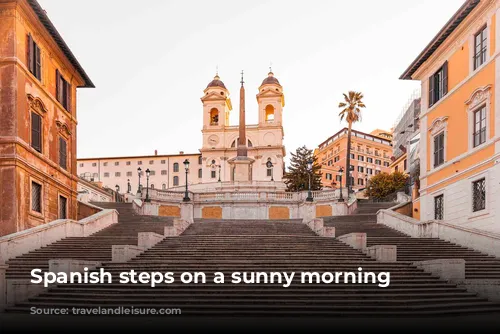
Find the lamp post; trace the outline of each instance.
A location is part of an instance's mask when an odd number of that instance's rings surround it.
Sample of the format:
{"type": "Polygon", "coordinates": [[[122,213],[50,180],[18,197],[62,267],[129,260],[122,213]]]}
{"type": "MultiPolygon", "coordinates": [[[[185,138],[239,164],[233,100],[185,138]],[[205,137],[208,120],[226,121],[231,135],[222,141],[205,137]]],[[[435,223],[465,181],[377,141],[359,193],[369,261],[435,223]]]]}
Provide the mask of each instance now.
{"type": "Polygon", "coordinates": [[[266,164],[266,167],[269,169],[271,169],[271,181],[274,181],[273,176],[274,172],[273,169],[273,165],[271,161],[269,159],[266,164]]]}
{"type": "Polygon", "coordinates": [[[219,163],[218,168],[218,174],[219,172],[218,176],[219,174],[218,181],[219,182],[221,182],[221,166],[219,163]]]}
{"type": "Polygon", "coordinates": [[[141,185],[141,178],[142,170],[139,166],[137,170],[138,172],[138,189],[137,193],[140,195],[142,194],[141,185]]]}
{"type": "Polygon", "coordinates": [[[343,194],[342,189],[342,179],[343,173],[344,171],[342,167],[341,166],[338,172],[339,177],[340,175],[340,181],[339,179],[340,185],[340,193],[339,200],[337,201],[341,202],[344,202],[343,194]]]}
{"type": "Polygon", "coordinates": [[[146,172],[147,182],[146,195],[145,202],[150,202],[149,193],[149,180],[150,172],[149,168],[144,172],[146,172]]]}
{"type": "Polygon", "coordinates": [[[306,201],[310,202],[314,201],[313,200],[311,189],[311,177],[313,165],[313,161],[312,158],[309,158],[308,162],[307,160],[307,165],[309,180],[308,191],[308,195],[306,199],[306,201]]]}
{"type": "Polygon", "coordinates": [[[127,179],[127,193],[130,193],[131,192],[131,188],[130,179],[127,179]]]}
{"type": "Polygon", "coordinates": [[[188,178],[189,164],[190,164],[188,159],[187,159],[182,163],[184,163],[185,169],[186,180],[185,187],[185,194],[183,200],[185,202],[191,201],[190,200],[188,192],[188,178]]]}

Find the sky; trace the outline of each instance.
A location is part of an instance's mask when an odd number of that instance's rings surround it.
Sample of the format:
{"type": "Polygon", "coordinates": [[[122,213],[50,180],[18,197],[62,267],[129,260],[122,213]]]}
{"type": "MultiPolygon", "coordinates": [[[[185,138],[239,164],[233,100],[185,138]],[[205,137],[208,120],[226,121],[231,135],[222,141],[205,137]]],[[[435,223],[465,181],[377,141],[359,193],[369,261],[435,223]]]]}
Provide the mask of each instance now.
{"type": "Polygon", "coordinates": [[[410,97],[421,85],[416,81],[403,81],[398,78],[460,6],[464,0],[321,0],[298,1],[294,0],[200,1],[126,0],[38,0],[97,88],[82,88],[78,90],[77,114],[78,120],[78,158],[119,156],[161,154],[198,153],[202,143],[202,104],[200,100],[207,85],[213,78],[218,67],[220,77],[230,92],[234,107],[230,123],[237,125],[240,72],[244,69],[245,75],[247,124],[257,123],[258,113],[255,95],[270,66],[283,87],[285,98],[283,115],[284,141],[288,161],[290,152],[303,145],[314,148],[346,125],[338,117],[338,104],[349,90],[362,91],[366,105],[361,122],[353,127],[367,133],[377,128],[390,129],[402,112],[410,97]]]}

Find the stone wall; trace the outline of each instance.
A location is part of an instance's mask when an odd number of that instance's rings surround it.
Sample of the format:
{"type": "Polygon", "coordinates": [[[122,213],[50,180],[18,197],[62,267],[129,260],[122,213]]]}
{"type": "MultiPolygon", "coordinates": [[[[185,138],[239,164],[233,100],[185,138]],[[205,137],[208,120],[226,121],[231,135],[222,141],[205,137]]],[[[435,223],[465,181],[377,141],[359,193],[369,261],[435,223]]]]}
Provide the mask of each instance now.
{"type": "Polygon", "coordinates": [[[101,211],[102,209],[92,205],[78,201],[77,204],[77,219],[80,220],[91,216],[101,211]]]}

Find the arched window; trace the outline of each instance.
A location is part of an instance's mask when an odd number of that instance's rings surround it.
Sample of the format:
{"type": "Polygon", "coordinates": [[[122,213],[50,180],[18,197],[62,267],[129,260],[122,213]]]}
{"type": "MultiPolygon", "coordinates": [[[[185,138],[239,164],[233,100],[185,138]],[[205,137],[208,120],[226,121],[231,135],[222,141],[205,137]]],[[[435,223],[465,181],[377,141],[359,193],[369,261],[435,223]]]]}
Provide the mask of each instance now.
{"type": "MultiPolygon", "coordinates": [[[[236,142],[237,144],[238,139],[237,139],[233,141],[231,145],[231,148],[235,148],[236,146],[236,142]]],[[[247,143],[247,147],[253,147],[253,144],[248,138],[247,143]]]]}
{"type": "Polygon", "coordinates": [[[201,167],[198,171],[198,178],[202,178],[202,170],[201,167]]]}
{"type": "Polygon", "coordinates": [[[173,171],[175,172],[179,172],[179,165],[178,163],[174,163],[173,166],[173,171]]]}
{"type": "Polygon", "coordinates": [[[162,184],[162,190],[166,190],[166,184],[162,184]]]}
{"type": "Polygon", "coordinates": [[[155,189],[154,184],[151,184],[151,189],[155,189]]]}
{"type": "Polygon", "coordinates": [[[202,156],[199,156],[198,159],[198,164],[200,164],[201,166],[202,162],[202,156]]]}
{"type": "Polygon", "coordinates": [[[217,108],[212,108],[210,111],[210,125],[218,125],[219,123],[219,112],[217,108]]]}
{"type": "Polygon", "coordinates": [[[275,114],[275,110],[273,106],[271,105],[267,105],[265,109],[265,121],[268,122],[273,122],[274,120],[275,114]]]}
{"type": "Polygon", "coordinates": [[[179,184],[179,178],[178,176],[174,176],[173,179],[173,184],[174,186],[178,186],[179,184]]]}

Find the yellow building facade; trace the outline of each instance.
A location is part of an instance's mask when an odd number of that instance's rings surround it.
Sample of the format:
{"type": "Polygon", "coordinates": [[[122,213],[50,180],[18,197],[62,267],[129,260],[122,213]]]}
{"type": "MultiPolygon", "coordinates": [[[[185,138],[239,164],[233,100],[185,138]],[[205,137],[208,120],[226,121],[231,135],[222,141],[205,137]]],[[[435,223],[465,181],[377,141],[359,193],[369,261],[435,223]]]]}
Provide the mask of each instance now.
{"type": "Polygon", "coordinates": [[[499,1],[487,0],[468,0],[460,8],[402,75],[401,79],[422,81],[422,104],[420,118],[420,197],[414,199],[414,217],[424,221],[435,219],[466,227],[499,232],[500,228],[500,104],[495,103],[500,94],[500,64],[498,59],[500,42],[499,1]]]}

